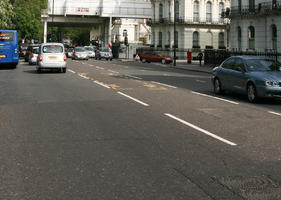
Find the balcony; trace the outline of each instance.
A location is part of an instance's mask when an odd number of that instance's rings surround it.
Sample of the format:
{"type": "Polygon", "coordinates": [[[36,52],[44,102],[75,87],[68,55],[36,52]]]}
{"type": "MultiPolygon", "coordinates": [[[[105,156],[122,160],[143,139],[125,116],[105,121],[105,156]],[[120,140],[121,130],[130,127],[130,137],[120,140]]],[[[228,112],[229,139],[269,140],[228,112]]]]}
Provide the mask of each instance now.
{"type": "Polygon", "coordinates": [[[222,15],[223,15],[224,18],[231,18],[239,16],[243,17],[244,16],[249,16],[254,15],[252,16],[261,15],[276,14],[280,14],[281,8],[281,0],[277,1],[275,2],[277,3],[270,2],[258,3],[260,4],[245,6],[241,6],[231,7],[231,9],[229,10],[224,11],[222,15]]]}
{"type": "MultiPolygon", "coordinates": [[[[176,24],[189,25],[225,25],[230,23],[229,19],[224,19],[212,20],[208,18],[207,19],[191,18],[186,19],[180,18],[179,18],[175,20],[176,24]]],[[[162,19],[152,19],[147,22],[147,25],[151,26],[152,25],[162,25],[160,24],[166,25],[164,24],[169,25],[174,24],[174,19],[164,18],[160,18],[162,19]]]]}

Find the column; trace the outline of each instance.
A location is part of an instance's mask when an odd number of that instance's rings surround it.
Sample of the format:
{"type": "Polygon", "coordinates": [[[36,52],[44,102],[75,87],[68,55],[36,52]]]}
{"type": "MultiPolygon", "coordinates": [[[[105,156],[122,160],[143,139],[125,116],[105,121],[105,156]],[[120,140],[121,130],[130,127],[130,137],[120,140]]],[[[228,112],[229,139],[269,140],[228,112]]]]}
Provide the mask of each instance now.
{"type": "Polygon", "coordinates": [[[112,31],[111,29],[112,25],[112,17],[110,17],[109,20],[108,35],[108,46],[111,50],[112,48],[112,37],[111,39],[112,31]]]}
{"type": "Polygon", "coordinates": [[[44,43],[48,42],[47,41],[47,20],[48,19],[44,20],[44,43]]]}

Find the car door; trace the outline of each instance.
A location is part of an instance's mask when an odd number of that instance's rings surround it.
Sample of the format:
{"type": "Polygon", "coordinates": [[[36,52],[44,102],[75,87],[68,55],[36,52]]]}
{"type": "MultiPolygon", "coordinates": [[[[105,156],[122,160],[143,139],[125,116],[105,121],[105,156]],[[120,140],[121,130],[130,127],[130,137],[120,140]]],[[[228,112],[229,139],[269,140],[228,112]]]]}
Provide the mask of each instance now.
{"type": "Polygon", "coordinates": [[[228,59],[221,65],[221,69],[218,73],[217,76],[219,79],[221,83],[223,89],[231,89],[231,83],[229,79],[231,75],[232,69],[232,67],[234,63],[234,58],[230,58],[228,59]]]}
{"type": "Polygon", "coordinates": [[[234,90],[240,93],[246,92],[245,91],[245,87],[247,80],[246,72],[245,70],[245,66],[244,62],[242,58],[235,58],[235,63],[233,67],[233,71],[231,76],[230,79],[232,83],[233,87],[234,90]]]}

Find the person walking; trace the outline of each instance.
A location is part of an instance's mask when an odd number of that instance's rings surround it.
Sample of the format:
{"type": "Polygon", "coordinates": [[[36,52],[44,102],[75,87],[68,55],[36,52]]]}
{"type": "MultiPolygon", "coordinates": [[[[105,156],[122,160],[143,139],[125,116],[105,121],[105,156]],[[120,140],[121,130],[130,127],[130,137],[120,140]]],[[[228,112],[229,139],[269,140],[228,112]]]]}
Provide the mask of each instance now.
{"type": "Polygon", "coordinates": [[[201,67],[202,57],[203,59],[203,53],[201,52],[199,52],[198,57],[200,64],[201,67]]]}

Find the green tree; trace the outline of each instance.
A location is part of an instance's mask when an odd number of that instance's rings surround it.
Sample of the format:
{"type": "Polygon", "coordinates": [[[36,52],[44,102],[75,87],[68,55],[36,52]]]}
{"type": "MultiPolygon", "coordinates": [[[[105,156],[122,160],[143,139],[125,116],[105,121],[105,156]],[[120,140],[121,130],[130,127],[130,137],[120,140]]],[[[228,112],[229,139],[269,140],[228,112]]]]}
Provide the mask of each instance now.
{"type": "Polygon", "coordinates": [[[9,0],[0,0],[0,29],[11,29],[15,27],[12,21],[14,17],[13,7],[9,0]]]}
{"type": "Polygon", "coordinates": [[[14,22],[19,33],[19,38],[28,39],[28,40],[35,39],[42,39],[43,26],[41,20],[41,10],[47,7],[47,1],[45,0],[15,0],[14,3],[14,7],[15,15],[14,22]]]}

